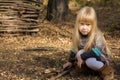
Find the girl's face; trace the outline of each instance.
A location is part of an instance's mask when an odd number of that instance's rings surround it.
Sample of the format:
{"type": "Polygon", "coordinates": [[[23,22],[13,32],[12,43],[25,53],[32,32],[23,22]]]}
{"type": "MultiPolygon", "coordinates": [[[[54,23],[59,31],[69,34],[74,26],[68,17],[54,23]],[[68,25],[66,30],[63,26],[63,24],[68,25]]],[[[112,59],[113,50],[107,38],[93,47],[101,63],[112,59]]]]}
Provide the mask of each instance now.
{"type": "Polygon", "coordinates": [[[79,29],[80,33],[83,35],[88,35],[91,30],[92,25],[90,23],[80,22],[79,29]]]}

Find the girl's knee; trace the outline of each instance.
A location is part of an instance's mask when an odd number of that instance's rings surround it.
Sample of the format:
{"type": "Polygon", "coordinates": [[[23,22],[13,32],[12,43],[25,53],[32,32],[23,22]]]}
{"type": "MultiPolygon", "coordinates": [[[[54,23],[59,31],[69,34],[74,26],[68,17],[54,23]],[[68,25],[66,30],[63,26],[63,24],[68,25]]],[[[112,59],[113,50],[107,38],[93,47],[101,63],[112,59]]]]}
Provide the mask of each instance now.
{"type": "Polygon", "coordinates": [[[103,67],[104,65],[104,63],[100,61],[97,61],[96,58],[88,58],[85,62],[88,67],[94,70],[97,70],[103,67]]]}
{"type": "Polygon", "coordinates": [[[77,57],[81,57],[79,56],[84,53],[84,52],[83,48],[81,51],[80,49],[77,53],[77,57]]]}

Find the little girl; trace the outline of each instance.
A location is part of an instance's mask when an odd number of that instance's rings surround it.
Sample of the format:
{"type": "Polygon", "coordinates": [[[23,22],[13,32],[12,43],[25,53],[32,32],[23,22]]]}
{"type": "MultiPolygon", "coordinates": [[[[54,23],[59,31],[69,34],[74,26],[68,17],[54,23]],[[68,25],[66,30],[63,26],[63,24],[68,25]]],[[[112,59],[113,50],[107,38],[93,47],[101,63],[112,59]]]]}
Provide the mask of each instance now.
{"type": "Polygon", "coordinates": [[[87,66],[87,67],[95,71],[98,71],[101,75],[103,79],[104,80],[110,80],[114,79],[114,71],[111,65],[111,61],[110,52],[106,44],[104,37],[100,31],[97,26],[97,19],[95,10],[91,7],[86,7],[88,6],[84,7],[78,12],[78,13],[75,26],[73,34],[73,46],[71,50],[71,54],[70,54],[68,62],[63,65],[63,68],[70,67],[72,66],[75,61],[76,61],[78,67],[81,68],[81,66],[84,62],[87,66]]]}

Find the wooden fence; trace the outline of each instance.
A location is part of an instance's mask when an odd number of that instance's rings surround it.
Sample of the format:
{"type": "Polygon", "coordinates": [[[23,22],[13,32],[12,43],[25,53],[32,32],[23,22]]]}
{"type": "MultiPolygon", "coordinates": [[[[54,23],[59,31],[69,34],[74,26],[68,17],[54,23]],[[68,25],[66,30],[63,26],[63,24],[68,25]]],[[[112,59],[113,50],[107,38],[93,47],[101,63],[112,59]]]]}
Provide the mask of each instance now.
{"type": "Polygon", "coordinates": [[[23,33],[38,32],[39,30],[38,25],[37,27],[39,18],[40,10],[40,4],[39,0],[0,0],[0,33],[23,33]]]}

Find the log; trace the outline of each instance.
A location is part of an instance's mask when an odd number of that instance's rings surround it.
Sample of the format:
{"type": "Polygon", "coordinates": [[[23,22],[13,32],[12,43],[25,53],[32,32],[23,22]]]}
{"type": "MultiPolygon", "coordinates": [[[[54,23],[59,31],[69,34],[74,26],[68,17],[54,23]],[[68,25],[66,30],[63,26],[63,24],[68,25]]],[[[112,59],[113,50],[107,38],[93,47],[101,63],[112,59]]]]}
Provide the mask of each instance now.
{"type": "Polygon", "coordinates": [[[25,32],[27,33],[30,32],[28,33],[33,32],[31,33],[35,32],[38,32],[40,30],[38,29],[26,30],[21,29],[17,29],[11,30],[13,29],[2,29],[4,30],[0,29],[0,33],[3,32],[8,32],[8,33],[12,32],[10,33],[15,32],[25,32]]]}

